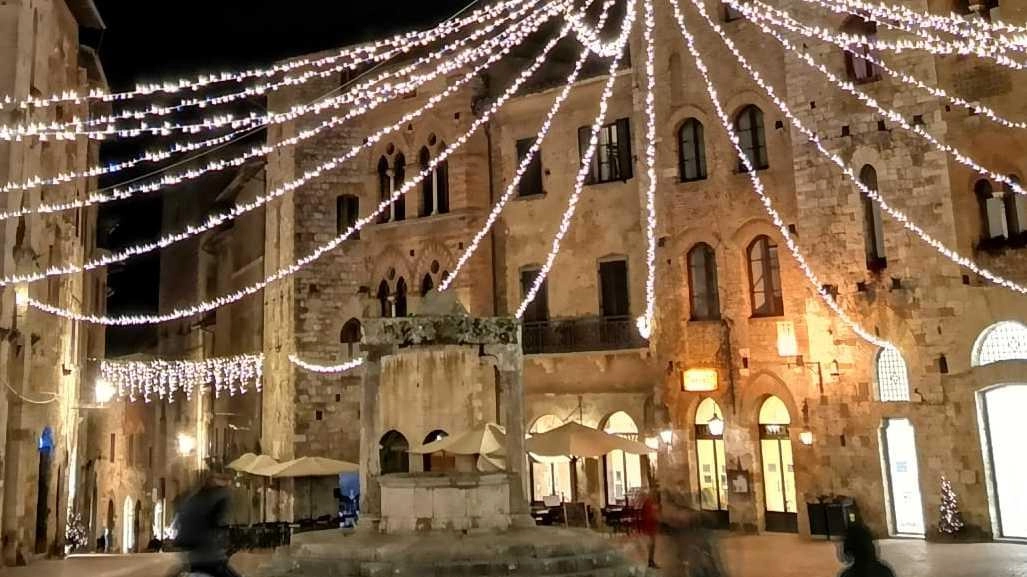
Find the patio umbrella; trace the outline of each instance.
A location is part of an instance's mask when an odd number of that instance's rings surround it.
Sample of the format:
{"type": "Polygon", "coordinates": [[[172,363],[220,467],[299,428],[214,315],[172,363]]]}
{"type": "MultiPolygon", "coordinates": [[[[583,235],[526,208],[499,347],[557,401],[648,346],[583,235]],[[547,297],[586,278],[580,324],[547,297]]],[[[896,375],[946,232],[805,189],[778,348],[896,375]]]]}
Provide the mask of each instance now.
{"type": "Polygon", "coordinates": [[[530,453],[543,456],[561,456],[595,458],[605,455],[618,449],[626,453],[639,455],[653,453],[653,449],[644,444],[598,430],[572,421],[550,431],[533,436],[526,441],[526,448],[530,453]]]}
{"type": "Polygon", "coordinates": [[[253,453],[246,453],[226,465],[226,468],[241,472],[245,472],[246,468],[257,458],[257,455],[253,453]]]}
{"type": "Polygon", "coordinates": [[[500,456],[505,455],[506,432],[503,427],[494,423],[485,423],[473,429],[460,434],[454,435],[417,447],[407,450],[413,454],[427,454],[441,452],[457,455],[477,455],[500,456]]]}
{"type": "Polygon", "coordinates": [[[278,478],[321,477],[336,476],[343,473],[352,472],[359,472],[360,468],[357,464],[344,461],[320,457],[303,457],[280,464],[270,470],[270,477],[278,478]]]}
{"type": "Polygon", "coordinates": [[[267,455],[258,455],[249,464],[238,470],[253,475],[267,477],[271,477],[274,470],[280,464],[277,460],[267,455]]]}

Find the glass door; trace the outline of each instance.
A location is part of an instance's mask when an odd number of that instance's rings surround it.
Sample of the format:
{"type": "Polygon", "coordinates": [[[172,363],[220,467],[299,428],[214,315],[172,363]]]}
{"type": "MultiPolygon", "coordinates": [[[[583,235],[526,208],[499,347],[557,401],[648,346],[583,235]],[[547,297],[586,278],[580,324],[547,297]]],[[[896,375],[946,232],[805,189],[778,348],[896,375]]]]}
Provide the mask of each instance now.
{"type": "Polygon", "coordinates": [[[885,425],[884,437],[887,466],[887,479],[890,492],[894,533],[902,535],[923,535],[925,531],[922,500],[920,491],[918,471],[918,462],[914,428],[908,419],[887,419],[885,425]]]}

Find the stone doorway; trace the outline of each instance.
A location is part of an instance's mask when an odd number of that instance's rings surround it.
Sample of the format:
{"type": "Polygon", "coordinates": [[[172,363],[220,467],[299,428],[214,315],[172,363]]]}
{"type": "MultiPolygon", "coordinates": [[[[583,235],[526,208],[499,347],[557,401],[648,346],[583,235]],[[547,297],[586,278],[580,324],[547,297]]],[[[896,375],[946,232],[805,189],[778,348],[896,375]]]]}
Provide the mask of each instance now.
{"type": "Polygon", "coordinates": [[[48,502],[54,446],[52,429],[46,426],[40,436],[38,443],[39,460],[38,464],[37,487],[36,519],[35,526],[35,552],[39,554],[45,553],[47,548],[48,519],[49,515],[48,502]]]}
{"type": "Polygon", "coordinates": [[[765,527],[766,531],[798,533],[798,526],[796,490],[793,454],[789,428],[790,422],[790,415],[784,402],[776,396],[771,396],[764,401],[759,413],[759,430],[763,476],[765,516],[765,527]]]}
{"type": "Polygon", "coordinates": [[[889,500],[893,534],[904,536],[924,536],[925,531],[922,498],[920,491],[918,468],[918,460],[914,427],[908,419],[902,418],[885,419],[882,434],[882,444],[885,461],[885,477],[889,500]]]}
{"type": "Polygon", "coordinates": [[[1001,538],[1022,540],[1027,539],[1027,490],[1027,468],[1022,445],[1027,428],[1024,423],[1024,416],[1027,412],[1027,384],[1010,384],[994,387],[980,394],[980,414],[989,485],[996,535],[1001,538]]]}

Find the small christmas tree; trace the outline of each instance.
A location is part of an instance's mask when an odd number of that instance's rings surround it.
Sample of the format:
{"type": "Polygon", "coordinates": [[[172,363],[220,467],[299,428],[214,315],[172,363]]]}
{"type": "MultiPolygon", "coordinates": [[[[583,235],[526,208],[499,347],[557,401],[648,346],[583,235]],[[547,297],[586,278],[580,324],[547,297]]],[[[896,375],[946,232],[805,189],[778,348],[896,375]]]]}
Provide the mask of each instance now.
{"type": "Polygon", "coordinates": [[[79,513],[73,514],[66,527],[65,544],[65,554],[68,554],[85,549],[89,544],[86,530],[79,513]]]}
{"type": "Polygon", "coordinates": [[[941,515],[939,525],[939,531],[945,534],[954,535],[963,529],[964,524],[959,507],[957,495],[953,489],[950,481],[943,475],[941,478],[941,503],[939,510],[941,515]]]}

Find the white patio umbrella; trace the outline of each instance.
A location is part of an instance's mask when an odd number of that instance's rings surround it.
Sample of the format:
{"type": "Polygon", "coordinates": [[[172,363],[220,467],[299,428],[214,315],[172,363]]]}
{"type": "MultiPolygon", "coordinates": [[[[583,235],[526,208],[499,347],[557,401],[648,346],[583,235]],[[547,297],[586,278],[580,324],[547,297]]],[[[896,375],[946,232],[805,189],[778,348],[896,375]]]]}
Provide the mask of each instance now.
{"type": "Polygon", "coordinates": [[[245,472],[245,470],[257,457],[257,455],[253,453],[246,453],[226,465],[226,468],[241,472],[245,472]]]}
{"type": "Polygon", "coordinates": [[[336,476],[343,473],[352,472],[359,472],[360,468],[357,464],[344,461],[320,457],[302,457],[278,465],[270,470],[270,477],[277,478],[318,477],[336,476]]]}
{"type": "Polygon", "coordinates": [[[626,438],[604,432],[572,421],[544,433],[534,435],[526,441],[526,449],[532,454],[551,457],[558,456],[596,458],[607,454],[615,450],[620,450],[630,454],[642,455],[656,452],[646,445],[626,438]]]}
{"type": "Polygon", "coordinates": [[[408,452],[414,454],[428,454],[442,452],[457,455],[477,455],[500,456],[505,455],[506,432],[503,427],[494,423],[485,423],[475,428],[465,432],[443,438],[430,443],[409,449],[408,452]]]}

